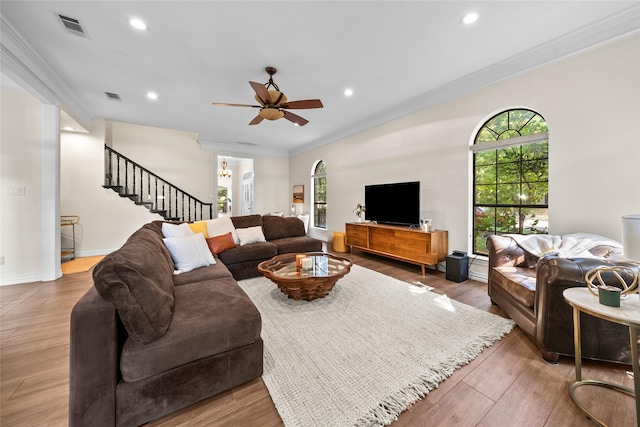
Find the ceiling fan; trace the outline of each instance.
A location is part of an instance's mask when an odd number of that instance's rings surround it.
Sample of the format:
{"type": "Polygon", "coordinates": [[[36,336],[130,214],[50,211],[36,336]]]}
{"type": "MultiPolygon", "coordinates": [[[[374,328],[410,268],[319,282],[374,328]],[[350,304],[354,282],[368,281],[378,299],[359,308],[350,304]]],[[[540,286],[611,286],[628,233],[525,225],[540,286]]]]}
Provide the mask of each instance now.
{"type": "Polygon", "coordinates": [[[290,109],[301,109],[322,108],[324,104],[318,99],[289,101],[273,81],[273,76],[278,71],[273,66],[264,68],[269,75],[269,81],[265,84],[249,81],[249,83],[255,92],[255,99],[261,105],[221,103],[213,103],[214,106],[222,106],[245,107],[260,108],[258,115],[248,125],[257,125],[265,119],[270,120],[277,120],[283,117],[288,120],[299,126],[305,126],[309,121],[287,110],[290,109]]]}

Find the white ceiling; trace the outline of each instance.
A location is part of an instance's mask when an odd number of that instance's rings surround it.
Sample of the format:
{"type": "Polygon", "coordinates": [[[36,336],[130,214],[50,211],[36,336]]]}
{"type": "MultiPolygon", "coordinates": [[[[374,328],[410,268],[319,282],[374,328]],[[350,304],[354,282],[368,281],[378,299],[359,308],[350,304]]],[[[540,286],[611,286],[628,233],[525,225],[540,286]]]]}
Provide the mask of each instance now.
{"type": "Polygon", "coordinates": [[[46,65],[45,72],[71,95],[61,102],[71,115],[89,124],[94,117],[117,121],[196,132],[204,147],[244,153],[248,151],[285,155],[303,151],[436,104],[466,92],[598,44],[640,30],[640,1],[221,1],[1,1],[1,16],[24,38],[46,65]],[[212,102],[253,103],[253,92],[247,81],[267,82],[266,65],[279,69],[273,79],[290,100],[321,98],[324,109],[293,111],[311,122],[298,128],[285,119],[248,126],[257,109],[211,106],[212,102]],[[90,38],[75,37],[64,29],[56,14],[62,14],[79,20],[90,38]],[[459,21],[470,10],[481,15],[476,23],[465,28],[459,21]],[[147,22],[147,31],[134,30],[127,21],[135,17],[147,22]],[[108,100],[104,92],[119,93],[122,102],[108,100]],[[342,94],[345,88],[352,87],[355,95],[348,99],[342,94]],[[159,94],[155,102],[146,98],[148,90],[159,94]]]}

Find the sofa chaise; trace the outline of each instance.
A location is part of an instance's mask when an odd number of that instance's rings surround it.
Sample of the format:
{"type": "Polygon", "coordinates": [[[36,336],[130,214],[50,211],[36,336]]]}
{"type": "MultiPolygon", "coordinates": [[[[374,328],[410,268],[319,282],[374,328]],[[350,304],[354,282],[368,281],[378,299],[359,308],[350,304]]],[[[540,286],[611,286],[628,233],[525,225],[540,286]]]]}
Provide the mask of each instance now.
{"type": "MultiPolygon", "coordinates": [[[[574,356],[573,310],[563,297],[563,291],[570,287],[586,287],[585,274],[590,270],[600,266],[626,266],[640,273],[640,265],[623,258],[621,243],[600,236],[581,233],[562,236],[532,235],[492,235],[487,238],[487,248],[489,256],[488,291],[492,303],[500,307],[540,347],[543,359],[555,363],[561,355],[574,356]]],[[[584,313],[581,317],[582,345],[582,357],[627,364],[631,364],[628,327],[601,320],[584,313]]],[[[608,284],[619,287],[620,283],[613,277],[604,275],[608,284]]],[[[631,278],[625,277],[629,284],[631,278]]]]}
{"type": "MultiPolygon", "coordinates": [[[[300,219],[249,215],[232,219],[236,233],[248,235],[251,228],[264,236],[255,242],[235,245],[215,254],[208,238],[205,245],[209,255],[195,255],[210,258],[208,265],[191,269],[177,266],[184,263],[180,254],[171,252],[170,239],[163,234],[163,228],[170,226],[166,222],[156,221],[146,224],[130,236],[121,248],[105,257],[93,270],[93,285],[72,309],[70,331],[70,395],[69,425],[74,426],[133,426],[140,425],[261,376],[263,371],[263,348],[260,313],[235,280],[259,275],[256,264],[279,253],[317,251],[322,249],[322,242],[304,235],[304,225],[300,219]]],[[[191,242],[197,240],[202,246],[203,237],[194,232],[183,240],[191,242]]]]}

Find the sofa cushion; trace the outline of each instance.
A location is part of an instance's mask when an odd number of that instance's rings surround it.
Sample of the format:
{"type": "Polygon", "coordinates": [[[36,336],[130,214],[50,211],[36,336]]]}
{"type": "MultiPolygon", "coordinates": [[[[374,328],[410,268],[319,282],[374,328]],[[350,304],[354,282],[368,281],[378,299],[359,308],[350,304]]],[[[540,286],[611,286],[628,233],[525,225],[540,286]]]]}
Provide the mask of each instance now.
{"type": "Polygon", "coordinates": [[[153,342],[165,334],[171,322],[174,304],[173,267],[166,260],[163,245],[160,236],[150,229],[141,228],[132,235],[120,249],[106,256],[95,268],[93,272],[94,285],[100,296],[114,305],[131,339],[142,344],[153,342]]]}
{"type": "Polygon", "coordinates": [[[177,287],[175,291],[175,307],[173,320],[167,333],[161,338],[148,345],[142,345],[132,340],[127,340],[123,346],[120,364],[123,379],[127,382],[138,381],[209,356],[222,353],[255,342],[260,338],[261,328],[260,313],[234,279],[227,278],[210,281],[199,282],[177,287]]]}
{"type": "Polygon", "coordinates": [[[218,256],[221,261],[227,265],[240,263],[250,261],[270,259],[278,254],[278,250],[275,244],[268,242],[261,242],[243,246],[237,246],[236,248],[230,249],[219,254],[218,256]]]}
{"type": "Polygon", "coordinates": [[[175,286],[199,282],[201,281],[212,280],[221,278],[232,277],[231,273],[225,265],[221,262],[217,262],[209,266],[198,268],[188,272],[182,272],[179,274],[174,274],[173,278],[173,282],[175,286]]]}
{"type": "Polygon", "coordinates": [[[270,242],[277,246],[278,254],[291,253],[316,252],[322,251],[322,241],[305,236],[300,236],[296,237],[281,238],[270,242]]]}
{"type": "Polygon", "coordinates": [[[263,226],[263,216],[256,214],[251,215],[235,216],[231,217],[232,222],[235,228],[236,229],[241,228],[245,228],[259,226],[263,226]]]}
{"type": "Polygon", "coordinates": [[[270,241],[290,237],[305,236],[305,229],[303,221],[296,217],[263,216],[263,227],[266,240],[270,241]]]}
{"type": "Polygon", "coordinates": [[[536,285],[536,269],[505,266],[507,267],[494,267],[492,273],[492,285],[501,288],[526,307],[533,309],[535,297],[536,285]]]}

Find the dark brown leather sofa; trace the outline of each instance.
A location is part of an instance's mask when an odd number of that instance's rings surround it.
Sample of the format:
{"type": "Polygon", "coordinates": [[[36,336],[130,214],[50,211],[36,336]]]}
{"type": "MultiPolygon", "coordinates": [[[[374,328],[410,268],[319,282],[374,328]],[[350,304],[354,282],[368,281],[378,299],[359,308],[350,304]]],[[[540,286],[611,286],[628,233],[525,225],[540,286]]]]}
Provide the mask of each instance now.
{"type": "MultiPolygon", "coordinates": [[[[527,251],[510,236],[488,236],[487,247],[489,254],[488,293],[493,304],[498,305],[540,347],[543,359],[555,363],[561,355],[574,357],[573,320],[573,311],[563,298],[562,292],[569,287],[586,287],[585,275],[588,271],[599,266],[625,265],[640,272],[640,266],[623,258],[620,245],[613,240],[611,245],[602,244],[590,248],[591,257],[567,258],[553,252],[539,257],[527,251]]],[[[591,359],[631,364],[628,327],[601,320],[584,313],[581,317],[582,345],[582,356],[591,359]]],[[[619,282],[610,276],[607,284],[620,287],[619,282]]]]}
{"type": "Polygon", "coordinates": [[[322,250],[322,242],[304,236],[304,225],[296,218],[265,218],[264,223],[260,214],[236,218],[236,227],[263,225],[265,236],[269,236],[274,240],[237,247],[221,253],[215,264],[176,274],[171,254],[163,242],[162,221],[156,221],[145,225],[134,233],[120,249],[106,256],[93,270],[94,284],[72,309],[70,332],[70,381],[69,426],[133,426],[140,425],[261,376],[263,371],[263,348],[260,313],[235,280],[258,275],[257,263],[284,251],[301,252],[322,250]],[[227,258],[236,278],[222,259],[227,258]]]}

